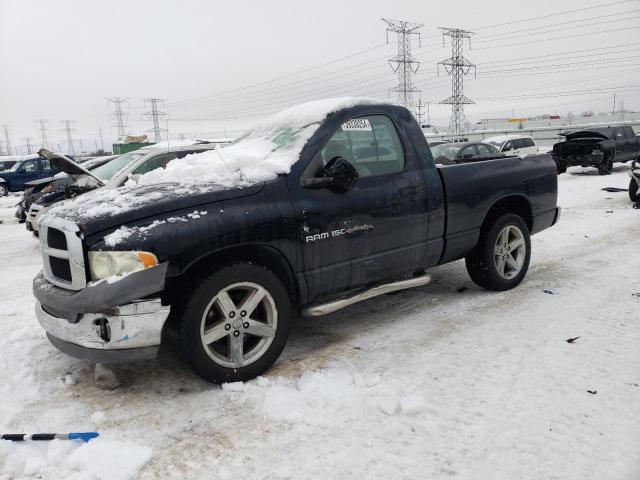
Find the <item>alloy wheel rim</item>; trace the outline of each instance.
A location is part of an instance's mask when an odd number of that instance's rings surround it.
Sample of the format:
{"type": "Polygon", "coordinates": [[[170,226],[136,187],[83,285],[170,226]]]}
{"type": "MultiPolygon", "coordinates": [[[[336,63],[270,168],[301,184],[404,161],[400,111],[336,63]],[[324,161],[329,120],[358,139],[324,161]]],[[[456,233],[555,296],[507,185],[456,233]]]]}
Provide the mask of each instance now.
{"type": "Polygon", "coordinates": [[[275,302],[269,292],[261,285],[251,282],[238,282],[221,289],[210,301],[204,311],[200,324],[200,338],[205,352],[216,364],[229,368],[239,368],[252,364],[264,355],[274,340],[277,328],[278,314],[275,302]]]}
{"type": "Polygon", "coordinates": [[[521,272],[526,256],[526,244],[523,233],[520,228],[514,225],[507,225],[499,232],[494,249],[494,260],[497,272],[503,279],[510,280],[514,278],[521,272]]]}

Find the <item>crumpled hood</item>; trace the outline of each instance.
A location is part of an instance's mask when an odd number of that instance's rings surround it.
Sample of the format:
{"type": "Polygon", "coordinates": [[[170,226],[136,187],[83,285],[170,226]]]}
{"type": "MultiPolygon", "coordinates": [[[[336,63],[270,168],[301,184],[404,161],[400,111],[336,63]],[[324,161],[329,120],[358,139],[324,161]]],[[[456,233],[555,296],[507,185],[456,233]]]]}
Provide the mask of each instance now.
{"type": "Polygon", "coordinates": [[[103,187],[79,196],[63,205],[51,208],[41,221],[45,221],[50,214],[73,222],[78,225],[83,232],[88,235],[122,225],[165,214],[169,216],[173,212],[225,200],[251,195],[259,192],[265,184],[231,188],[214,185],[174,183],[162,183],[118,188],[103,187]]]}
{"type": "Polygon", "coordinates": [[[609,137],[605,134],[603,132],[591,130],[582,130],[584,131],[579,131],[565,132],[558,134],[565,137],[567,141],[582,138],[593,138],[608,139],[609,137]]]}

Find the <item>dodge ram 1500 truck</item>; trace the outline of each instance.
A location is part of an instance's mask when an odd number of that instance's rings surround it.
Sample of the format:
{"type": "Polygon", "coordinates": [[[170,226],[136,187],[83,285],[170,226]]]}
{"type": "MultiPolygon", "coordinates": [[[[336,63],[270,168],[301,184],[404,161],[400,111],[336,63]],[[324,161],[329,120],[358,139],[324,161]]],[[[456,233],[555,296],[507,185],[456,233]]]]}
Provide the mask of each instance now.
{"type": "Polygon", "coordinates": [[[294,315],[323,315],[382,293],[428,284],[427,268],[464,258],[472,281],[492,291],[517,287],[527,272],[531,253],[530,236],[558,222],[556,169],[550,156],[511,157],[436,168],[426,140],[412,114],[405,108],[365,99],[331,99],[298,106],[270,117],[236,142],[221,149],[185,157],[142,176],[135,186],[94,190],[48,212],[40,220],[40,238],[44,267],[33,283],[37,317],[55,347],[73,356],[105,364],[154,357],[168,328],[185,359],[200,376],[214,382],[244,381],[261,374],[273,364],[283,350],[294,315]]]}
{"type": "Polygon", "coordinates": [[[598,128],[562,133],[566,141],[557,143],[553,146],[552,155],[557,166],[558,174],[564,173],[569,166],[596,167],[600,175],[607,175],[612,172],[614,162],[627,162],[640,158],[640,140],[629,125],[619,127],[612,127],[598,128]]]}

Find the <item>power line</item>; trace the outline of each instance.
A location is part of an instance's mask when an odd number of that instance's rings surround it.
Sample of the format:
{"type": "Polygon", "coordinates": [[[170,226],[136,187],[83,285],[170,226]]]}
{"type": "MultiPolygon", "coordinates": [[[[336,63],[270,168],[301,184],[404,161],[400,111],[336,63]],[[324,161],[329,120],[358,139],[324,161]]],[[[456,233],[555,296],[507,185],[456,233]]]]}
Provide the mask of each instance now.
{"type": "Polygon", "coordinates": [[[499,27],[507,25],[512,25],[518,23],[522,23],[545,18],[556,17],[556,16],[585,11],[607,7],[622,4],[634,2],[637,0],[623,0],[621,1],[613,2],[605,4],[601,4],[577,9],[568,10],[560,12],[556,12],[549,14],[534,17],[496,24],[486,26],[482,26],[474,28],[474,30],[481,30],[499,27]]]}
{"type": "Polygon", "coordinates": [[[151,106],[151,111],[143,113],[143,116],[150,118],[153,123],[153,127],[146,131],[150,131],[154,133],[154,142],[161,142],[161,132],[167,131],[167,129],[161,128],[159,122],[160,117],[166,116],[166,112],[158,111],[158,104],[164,102],[165,100],[157,98],[144,98],[145,105],[150,102],[151,106]]]}
{"type": "Polygon", "coordinates": [[[467,124],[464,113],[464,104],[473,104],[474,102],[464,95],[463,82],[464,78],[475,65],[465,58],[463,54],[463,47],[464,39],[470,39],[474,32],[464,30],[455,28],[443,27],[439,27],[443,35],[443,45],[445,36],[451,37],[451,42],[452,54],[450,58],[438,62],[438,65],[443,65],[446,71],[451,78],[452,82],[452,95],[439,103],[444,104],[449,104],[453,107],[448,130],[449,134],[460,134],[467,130],[467,124]]]}
{"type": "Polygon", "coordinates": [[[120,97],[115,97],[111,98],[107,98],[107,103],[114,103],[114,111],[113,118],[115,118],[119,138],[123,137],[127,134],[126,130],[129,126],[124,124],[124,120],[129,116],[128,114],[123,112],[122,107],[123,104],[128,103],[128,99],[120,97]]]}

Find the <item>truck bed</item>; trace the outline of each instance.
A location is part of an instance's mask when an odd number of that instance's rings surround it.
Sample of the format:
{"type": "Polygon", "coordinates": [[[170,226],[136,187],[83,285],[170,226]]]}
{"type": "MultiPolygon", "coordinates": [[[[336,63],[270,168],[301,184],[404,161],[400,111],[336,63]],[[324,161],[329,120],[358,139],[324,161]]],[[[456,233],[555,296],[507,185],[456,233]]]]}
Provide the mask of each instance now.
{"type": "Polygon", "coordinates": [[[441,178],[445,197],[445,246],[439,263],[445,263],[466,256],[477,244],[482,224],[490,209],[497,201],[518,202],[528,210],[529,229],[533,234],[551,225],[555,219],[557,193],[557,180],[556,167],[550,155],[545,154],[527,156],[524,158],[512,157],[440,167],[437,170],[441,178]]]}

